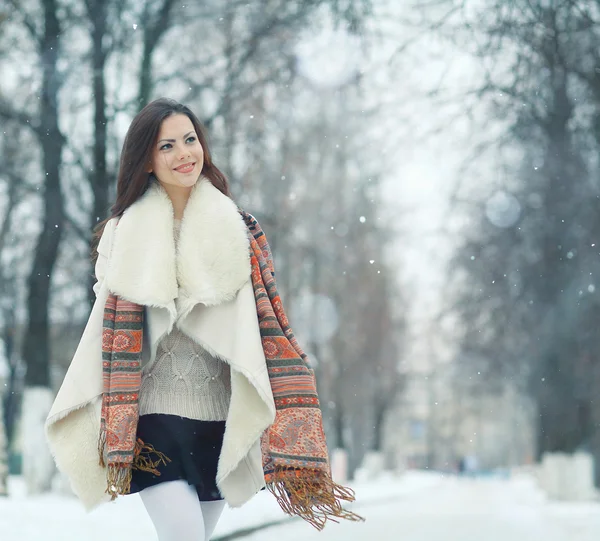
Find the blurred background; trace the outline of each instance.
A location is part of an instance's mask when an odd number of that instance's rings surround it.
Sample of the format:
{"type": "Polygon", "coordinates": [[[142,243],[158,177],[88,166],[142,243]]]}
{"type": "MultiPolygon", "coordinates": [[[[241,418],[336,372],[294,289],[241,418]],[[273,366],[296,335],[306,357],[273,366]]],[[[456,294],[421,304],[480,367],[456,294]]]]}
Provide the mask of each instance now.
{"type": "MultiPolygon", "coordinates": [[[[92,303],[91,231],[113,203],[120,148],[131,118],[150,100],[166,95],[189,105],[207,126],[217,166],[229,176],[235,202],[258,217],[272,244],[282,295],[293,328],[315,367],[335,476],[381,495],[384,486],[419,486],[418,493],[449,490],[439,508],[462,496],[494,506],[496,494],[536,493],[531,502],[580,501],[591,517],[599,516],[600,446],[600,363],[596,357],[600,303],[596,286],[600,265],[600,4],[599,0],[209,0],[0,0],[0,496],[0,521],[22,520],[41,501],[53,509],[45,534],[64,509],[81,515],[72,539],[94,539],[86,529],[96,519],[80,512],[46,449],[42,426],[83,331],[92,303]]],[[[550,539],[585,539],[583,530],[569,532],[550,539]]],[[[357,527],[344,530],[344,539],[363,539],[357,527]]],[[[60,539],[71,539],[64,525],[60,539]]]]}

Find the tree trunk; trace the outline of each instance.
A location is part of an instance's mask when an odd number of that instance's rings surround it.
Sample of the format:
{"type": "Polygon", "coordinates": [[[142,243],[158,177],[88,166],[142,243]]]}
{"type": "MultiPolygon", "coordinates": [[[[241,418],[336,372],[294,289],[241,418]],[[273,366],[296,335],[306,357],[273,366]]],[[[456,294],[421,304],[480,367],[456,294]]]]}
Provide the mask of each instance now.
{"type": "Polygon", "coordinates": [[[6,435],[4,422],[3,401],[0,399],[0,497],[8,495],[8,443],[6,435]]]}
{"type": "Polygon", "coordinates": [[[50,363],[49,316],[51,279],[58,254],[64,220],[64,209],[60,183],[61,158],[64,141],[58,125],[58,95],[61,82],[57,70],[61,30],[57,12],[56,0],[44,0],[44,34],[40,43],[43,65],[39,136],[43,157],[44,187],[43,195],[44,201],[41,233],[38,237],[32,269],[28,281],[27,315],[28,319],[23,351],[27,371],[25,377],[24,416],[36,421],[24,425],[24,469],[31,474],[27,478],[28,489],[31,494],[50,490],[54,468],[50,469],[48,461],[53,464],[47,447],[41,444],[40,435],[43,435],[43,422],[51,404],[46,397],[53,394],[50,389],[50,363]]]}
{"type": "Polygon", "coordinates": [[[60,181],[60,172],[63,138],[58,125],[58,96],[60,84],[57,68],[60,26],[56,13],[57,6],[55,0],[44,0],[45,20],[45,34],[42,41],[43,59],[43,77],[41,103],[41,117],[39,138],[43,152],[44,192],[44,206],[41,232],[38,238],[33,265],[28,281],[28,294],[27,303],[28,323],[23,355],[27,368],[26,385],[48,387],[50,383],[49,372],[49,303],[51,278],[57,258],[64,221],[64,207],[60,181]]]}
{"type": "Polygon", "coordinates": [[[375,405],[373,435],[373,439],[372,450],[380,452],[383,451],[383,434],[384,430],[385,414],[387,410],[387,399],[375,400],[375,405]]]}
{"type": "MultiPolygon", "coordinates": [[[[93,148],[94,168],[89,180],[93,194],[93,205],[90,224],[92,228],[107,215],[109,203],[109,179],[107,173],[107,162],[106,158],[107,146],[106,88],[105,81],[105,66],[108,54],[103,44],[107,29],[107,20],[108,4],[103,0],[97,0],[88,13],[92,28],[92,36],[93,50],[92,54],[93,76],[94,120],[94,143],[93,148]]],[[[95,279],[92,272],[89,276],[88,299],[91,306],[96,299],[92,289],[95,279]]]]}
{"type": "MultiPolygon", "coordinates": [[[[18,377],[23,375],[18,373],[19,366],[15,352],[16,315],[18,300],[18,288],[14,264],[0,266],[0,305],[2,324],[2,337],[4,349],[3,355],[6,361],[8,370],[2,402],[3,413],[0,423],[3,423],[8,450],[11,447],[14,423],[20,393],[17,389],[17,383],[22,384],[18,377]]],[[[0,230],[0,253],[4,253],[7,248],[14,247],[14,238],[9,237],[13,224],[14,211],[21,201],[19,178],[15,174],[14,178],[8,178],[8,194],[6,211],[1,221],[0,230]]],[[[4,140],[0,152],[5,155],[4,166],[12,170],[16,170],[19,153],[17,137],[14,142],[10,140],[4,140]]]]}
{"type": "Polygon", "coordinates": [[[3,420],[8,447],[10,448],[12,443],[15,430],[15,420],[17,416],[17,411],[18,401],[21,395],[22,375],[19,378],[19,366],[14,354],[15,330],[15,318],[14,313],[10,314],[5,314],[5,328],[3,329],[4,355],[8,365],[8,373],[4,398],[2,401],[3,413],[3,420]]]}
{"type": "MultiPolygon", "coordinates": [[[[175,0],[164,0],[155,17],[148,24],[144,25],[143,48],[137,104],[140,111],[149,101],[153,90],[152,59],[154,51],[164,33],[170,28],[170,20],[172,9],[175,3],[175,0]]],[[[145,10],[145,19],[151,18],[150,14],[145,10]]]]}

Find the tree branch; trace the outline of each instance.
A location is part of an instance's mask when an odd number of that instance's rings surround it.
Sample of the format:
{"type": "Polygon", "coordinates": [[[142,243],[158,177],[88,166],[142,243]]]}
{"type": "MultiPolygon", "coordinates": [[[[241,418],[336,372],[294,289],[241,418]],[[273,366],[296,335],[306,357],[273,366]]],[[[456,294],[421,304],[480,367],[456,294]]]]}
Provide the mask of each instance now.
{"type": "Polygon", "coordinates": [[[0,118],[6,121],[14,121],[25,127],[30,128],[38,136],[40,128],[38,124],[34,123],[32,117],[25,112],[16,110],[10,106],[7,102],[0,98],[0,118]]]}

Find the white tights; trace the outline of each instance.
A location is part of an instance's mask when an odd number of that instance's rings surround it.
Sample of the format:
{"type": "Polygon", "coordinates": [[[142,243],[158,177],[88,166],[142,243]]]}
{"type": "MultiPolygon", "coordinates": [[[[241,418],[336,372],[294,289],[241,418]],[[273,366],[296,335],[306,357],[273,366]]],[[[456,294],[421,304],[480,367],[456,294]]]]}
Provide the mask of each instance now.
{"type": "Polygon", "coordinates": [[[200,502],[195,489],[184,480],[178,480],[161,483],[143,490],[139,493],[157,532],[159,541],[208,541],[214,530],[222,512],[225,504],[224,500],[200,502]]]}

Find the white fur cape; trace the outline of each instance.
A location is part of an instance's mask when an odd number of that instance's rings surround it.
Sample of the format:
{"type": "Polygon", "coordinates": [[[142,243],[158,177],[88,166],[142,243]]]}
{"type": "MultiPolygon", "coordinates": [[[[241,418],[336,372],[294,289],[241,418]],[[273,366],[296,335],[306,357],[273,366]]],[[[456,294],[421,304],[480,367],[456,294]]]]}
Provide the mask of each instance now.
{"type": "Polygon", "coordinates": [[[79,344],[46,422],[47,439],[58,468],[68,476],[74,491],[88,510],[107,500],[105,470],[99,465],[97,447],[100,423],[100,407],[102,391],[102,325],[104,306],[110,291],[135,303],[145,305],[152,362],[160,338],[175,325],[217,357],[230,365],[232,394],[217,475],[217,485],[230,506],[237,507],[249,500],[264,484],[259,437],[275,419],[275,408],[259,331],[255,300],[250,275],[249,246],[247,228],[234,203],[211,184],[208,179],[201,178],[193,190],[184,212],[177,251],[173,239],[173,209],[170,199],[158,182],[154,182],[145,194],[121,216],[108,222],[98,248],[95,292],[97,297],[79,344]]]}

